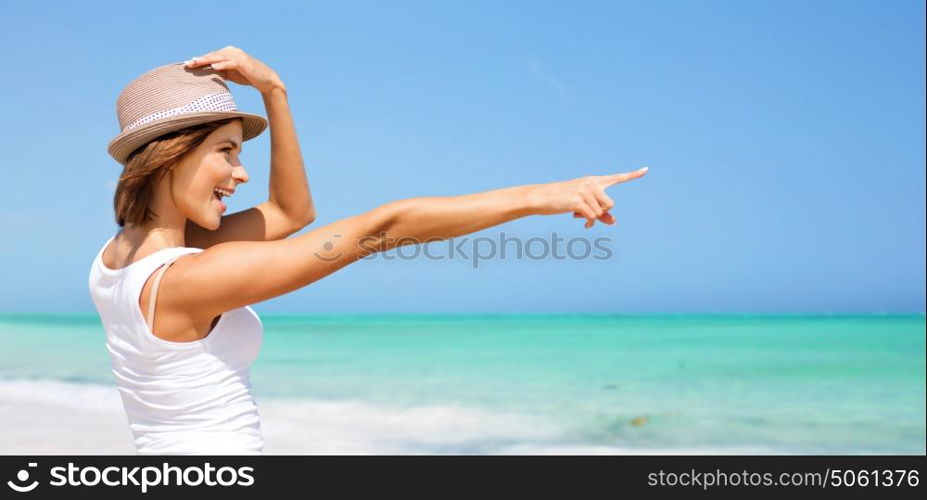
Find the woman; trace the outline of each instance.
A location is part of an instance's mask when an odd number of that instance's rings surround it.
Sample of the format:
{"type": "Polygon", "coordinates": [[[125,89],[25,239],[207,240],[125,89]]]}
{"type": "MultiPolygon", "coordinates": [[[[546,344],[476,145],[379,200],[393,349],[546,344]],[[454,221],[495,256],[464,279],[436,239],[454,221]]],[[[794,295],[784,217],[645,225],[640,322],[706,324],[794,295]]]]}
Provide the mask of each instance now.
{"type": "Polygon", "coordinates": [[[316,217],[288,104],[286,87],[274,71],[240,49],[230,46],[191,60],[159,67],[134,80],[123,90],[116,107],[122,131],[110,144],[109,153],[124,166],[114,197],[116,220],[122,229],[101,248],[91,268],[89,289],[105,329],[113,370],[139,454],[258,454],[263,450],[259,416],[250,388],[249,370],[262,342],[262,323],[250,306],[308,285],[371,253],[397,246],[464,235],[522,217],[572,212],[590,227],[597,221],[615,224],[609,211],[614,205],[604,188],[645,175],[646,168],[630,173],[586,177],[555,183],[517,186],[469,195],[402,199],[288,239],[316,217]],[[269,199],[253,208],[226,216],[223,199],[249,179],[239,157],[242,143],[260,134],[268,124],[262,117],[238,111],[223,80],[253,86],[262,93],[271,129],[271,178],[269,199]]]}

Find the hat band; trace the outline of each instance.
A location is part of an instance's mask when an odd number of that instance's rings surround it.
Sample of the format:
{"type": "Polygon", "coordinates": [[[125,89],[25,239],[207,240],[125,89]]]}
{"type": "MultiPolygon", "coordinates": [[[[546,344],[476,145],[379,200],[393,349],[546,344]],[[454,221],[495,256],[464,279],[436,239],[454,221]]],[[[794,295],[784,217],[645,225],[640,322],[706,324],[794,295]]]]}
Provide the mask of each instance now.
{"type": "Polygon", "coordinates": [[[166,110],[158,111],[138,119],[127,125],[123,128],[123,132],[163,118],[180,115],[201,112],[209,112],[238,111],[234,101],[230,93],[226,92],[220,92],[206,95],[205,95],[183,106],[166,110]]]}

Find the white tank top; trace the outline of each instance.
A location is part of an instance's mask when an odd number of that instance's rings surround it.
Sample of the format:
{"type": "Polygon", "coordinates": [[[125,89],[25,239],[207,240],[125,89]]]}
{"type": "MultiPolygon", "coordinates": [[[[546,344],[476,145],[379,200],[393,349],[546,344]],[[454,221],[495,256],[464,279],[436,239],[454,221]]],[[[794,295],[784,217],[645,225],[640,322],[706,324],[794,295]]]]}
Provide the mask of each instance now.
{"type": "MultiPolygon", "coordinates": [[[[159,268],[164,271],[174,259],[204,250],[191,247],[178,247],[159,250],[120,269],[107,268],[102,261],[102,254],[114,236],[101,248],[92,265],[89,278],[89,290],[104,328],[113,372],[123,402],[138,454],[194,454],[199,455],[260,454],[264,447],[258,411],[251,392],[250,367],[257,356],[263,337],[263,324],[249,305],[222,313],[217,324],[205,338],[190,342],[168,341],[155,336],[145,318],[153,318],[151,306],[143,318],[138,299],[146,280],[159,268]]],[[[158,284],[162,272],[152,280],[151,304],[155,304],[158,284]]]]}

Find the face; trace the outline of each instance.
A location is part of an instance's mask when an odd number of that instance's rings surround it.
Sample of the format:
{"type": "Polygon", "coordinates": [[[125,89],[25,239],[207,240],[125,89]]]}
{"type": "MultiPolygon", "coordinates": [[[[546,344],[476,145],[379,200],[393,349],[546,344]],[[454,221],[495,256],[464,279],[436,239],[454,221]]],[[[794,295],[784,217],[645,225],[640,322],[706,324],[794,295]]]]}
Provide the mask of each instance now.
{"type": "Polygon", "coordinates": [[[211,133],[198,147],[186,155],[182,161],[176,165],[171,174],[170,193],[174,205],[185,217],[203,228],[214,230],[218,228],[227,206],[223,201],[241,183],[247,182],[248,176],[239,159],[242,141],[242,129],[241,120],[235,120],[211,133]]]}

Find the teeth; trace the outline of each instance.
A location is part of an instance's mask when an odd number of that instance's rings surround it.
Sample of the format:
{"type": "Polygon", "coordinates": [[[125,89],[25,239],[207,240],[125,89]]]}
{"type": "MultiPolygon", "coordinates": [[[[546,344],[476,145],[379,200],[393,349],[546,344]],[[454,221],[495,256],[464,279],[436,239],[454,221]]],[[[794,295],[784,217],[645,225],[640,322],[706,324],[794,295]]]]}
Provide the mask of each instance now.
{"type": "Polygon", "coordinates": [[[215,188],[214,191],[222,196],[227,197],[231,196],[231,192],[224,190],[220,188],[215,188]]]}

